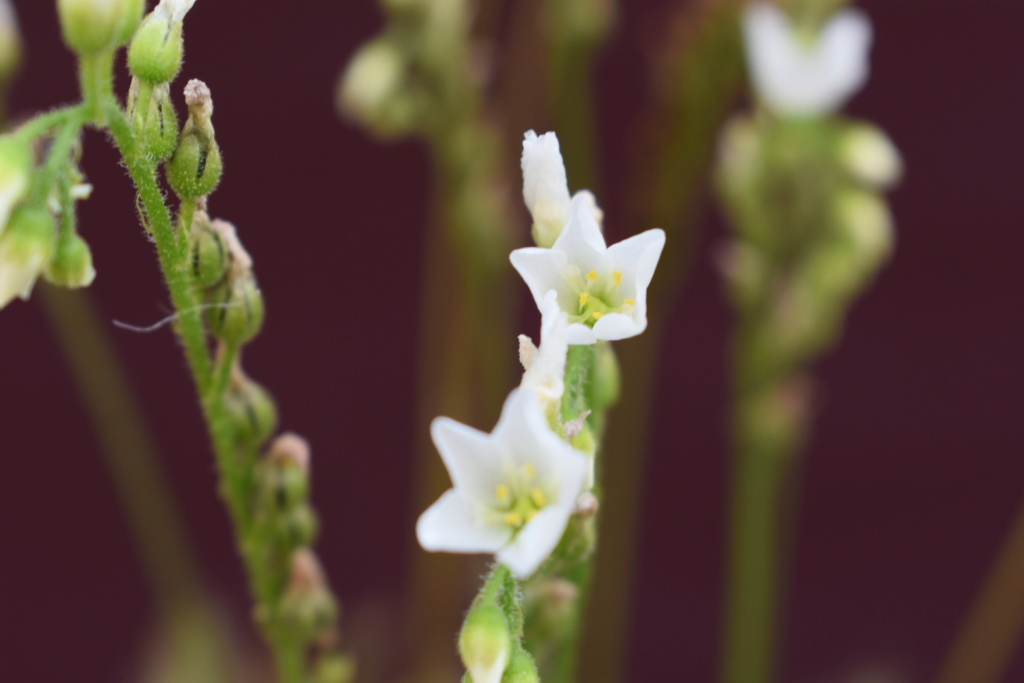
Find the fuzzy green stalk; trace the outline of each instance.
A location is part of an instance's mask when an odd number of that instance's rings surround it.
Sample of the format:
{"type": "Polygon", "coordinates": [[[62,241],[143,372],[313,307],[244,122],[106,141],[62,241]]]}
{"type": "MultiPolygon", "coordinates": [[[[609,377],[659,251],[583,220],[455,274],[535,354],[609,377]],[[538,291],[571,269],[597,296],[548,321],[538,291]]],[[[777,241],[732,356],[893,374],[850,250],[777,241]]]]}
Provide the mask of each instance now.
{"type": "MultiPolygon", "coordinates": [[[[200,301],[189,273],[187,250],[175,234],[174,223],[158,183],[156,165],[133,136],[130,121],[111,97],[106,104],[109,126],[142,202],[146,220],[157,247],[158,259],[176,314],[175,328],[182,343],[198,394],[202,399],[202,410],[207,423],[222,483],[221,492],[229,509],[247,569],[258,605],[272,605],[281,590],[264,577],[265,569],[259,545],[252,543],[252,523],[239,487],[229,484],[238,480],[236,451],[221,394],[213,395],[214,375],[201,314],[200,301]]],[[[302,683],[303,677],[301,646],[284,631],[271,624],[264,629],[274,655],[281,683],[302,683]]]]}

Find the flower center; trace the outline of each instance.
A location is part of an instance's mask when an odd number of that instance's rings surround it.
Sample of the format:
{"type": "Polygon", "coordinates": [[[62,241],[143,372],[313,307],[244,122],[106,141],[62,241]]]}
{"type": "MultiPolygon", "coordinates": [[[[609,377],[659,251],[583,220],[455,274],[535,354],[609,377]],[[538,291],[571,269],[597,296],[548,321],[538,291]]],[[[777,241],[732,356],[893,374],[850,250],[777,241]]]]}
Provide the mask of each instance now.
{"type": "Polygon", "coordinates": [[[495,510],[501,517],[503,523],[517,531],[534,518],[549,502],[547,493],[538,485],[536,467],[531,463],[526,463],[520,470],[511,469],[506,473],[505,480],[495,488],[495,510]]]}
{"type": "Polygon", "coordinates": [[[591,327],[606,314],[615,313],[631,314],[635,303],[635,299],[625,298],[623,291],[623,275],[619,270],[602,277],[594,269],[583,275],[576,266],[570,266],[563,275],[574,297],[574,304],[566,311],[569,323],[581,323],[591,327]]]}

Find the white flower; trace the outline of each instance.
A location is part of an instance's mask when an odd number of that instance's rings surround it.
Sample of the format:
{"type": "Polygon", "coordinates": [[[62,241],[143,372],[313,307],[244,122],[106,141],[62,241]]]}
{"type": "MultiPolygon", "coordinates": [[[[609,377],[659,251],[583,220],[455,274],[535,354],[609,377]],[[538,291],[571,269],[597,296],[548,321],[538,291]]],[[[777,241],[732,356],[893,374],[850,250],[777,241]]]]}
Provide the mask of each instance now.
{"type": "Polygon", "coordinates": [[[743,26],[748,67],[758,94],[772,110],[779,114],[797,116],[819,116],[835,111],[866,81],[868,73],[867,55],[872,37],[870,22],[864,13],[855,9],[847,9],[837,12],[825,23],[817,37],[799,35],[781,8],[765,2],[756,2],[746,8],[743,19],[743,26]]]}
{"type": "MultiPolygon", "coordinates": [[[[524,136],[521,164],[523,176],[523,197],[534,223],[534,239],[540,247],[550,247],[560,234],[569,217],[571,201],[564,163],[556,134],[552,131],[539,136],[531,129],[524,136]]],[[[602,214],[592,193],[583,189],[574,196],[586,196],[599,224],[602,214]]]]}
{"type": "Polygon", "coordinates": [[[511,262],[526,282],[538,307],[542,307],[547,291],[555,289],[561,310],[566,312],[569,321],[568,344],[592,344],[599,340],[617,340],[639,335],[646,327],[646,293],[664,245],[665,233],[659,229],[649,230],[608,247],[586,198],[578,194],[572,201],[570,219],[551,249],[534,247],[518,249],[511,253],[511,262]]]}
{"type": "Polygon", "coordinates": [[[161,0],[159,4],[153,9],[153,15],[166,17],[172,24],[183,21],[185,15],[192,7],[196,0],[161,0]]]}
{"type": "Polygon", "coordinates": [[[553,408],[557,412],[560,400],[564,392],[564,379],[568,348],[568,318],[558,305],[556,290],[550,290],[545,294],[541,307],[541,342],[539,350],[527,336],[520,334],[520,360],[525,370],[520,386],[532,390],[538,397],[545,408],[549,411],[553,408]]]}
{"type": "Polygon", "coordinates": [[[559,438],[550,428],[542,409],[532,392],[516,389],[507,398],[497,425],[489,435],[447,418],[436,418],[431,425],[432,438],[452,479],[453,487],[420,516],[417,525],[417,538],[425,550],[464,553],[493,553],[520,578],[529,578],[551,553],[561,539],[585,480],[589,466],[587,457],[559,438]]]}

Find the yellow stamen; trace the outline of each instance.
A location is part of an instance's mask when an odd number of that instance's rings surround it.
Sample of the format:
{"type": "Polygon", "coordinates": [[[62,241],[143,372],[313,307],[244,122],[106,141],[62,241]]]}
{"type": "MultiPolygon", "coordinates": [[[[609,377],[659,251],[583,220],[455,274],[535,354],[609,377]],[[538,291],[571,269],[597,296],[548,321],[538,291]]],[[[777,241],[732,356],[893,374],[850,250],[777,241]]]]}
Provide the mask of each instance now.
{"type": "Polygon", "coordinates": [[[504,484],[499,484],[496,489],[496,495],[500,503],[504,503],[508,502],[510,495],[510,489],[508,485],[504,484]]]}
{"type": "Polygon", "coordinates": [[[579,301],[579,305],[581,308],[585,306],[590,296],[588,292],[584,292],[580,294],[579,301]]]}
{"type": "Polygon", "coordinates": [[[598,280],[598,276],[595,270],[591,270],[590,272],[585,275],[585,278],[595,282],[598,280]]]}
{"type": "Polygon", "coordinates": [[[516,512],[510,512],[505,515],[504,518],[505,523],[510,526],[519,526],[523,523],[523,519],[522,515],[516,512]]]}
{"type": "Polygon", "coordinates": [[[626,299],[625,298],[624,303],[631,306],[635,305],[635,300],[631,299],[626,299]]]}
{"type": "Polygon", "coordinates": [[[618,271],[613,272],[613,277],[615,281],[616,286],[621,286],[623,278],[622,273],[618,271]]]}
{"type": "Polygon", "coordinates": [[[531,491],[531,498],[534,504],[537,508],[541,508],[545,507],[547,502],[546,497],[542,490],[538,488],[533,488],[531,491]]]}
{"type": "Polygon", "coordinates": [[[532,479],[536,477],[536,471],[535,466],[531,463],[526,463],[523,467],[524,474],[527,478],[532,479]]]}
{"type": "Polygon", "coordinates": [[[603,317],[604,314],[600,312],[595,311],[592,313],[592,317],[596,320],[598,320],[603,317]]]}

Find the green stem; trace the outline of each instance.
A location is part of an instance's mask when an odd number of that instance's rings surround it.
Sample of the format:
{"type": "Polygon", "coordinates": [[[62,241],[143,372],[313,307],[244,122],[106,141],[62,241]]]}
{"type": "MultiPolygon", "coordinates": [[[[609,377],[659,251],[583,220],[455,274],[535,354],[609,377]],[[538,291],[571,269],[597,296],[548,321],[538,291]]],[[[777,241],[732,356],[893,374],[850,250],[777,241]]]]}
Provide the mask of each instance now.
{"type": "Polygon", "coordinates": [[[187,251],[191,229],[196,209],[196,200],[193,198],[186,198],[181,200],[178,215],[178,235],[180,248],[187,251]]]}
{"type": "Polygon", "coordinates": [[[14,135],[26,140],[32,140],[45,134],[66,121],[69,117],[74,116],[81,110],[81,104],[57,109],[37,116],[24,123],[14,131],[14,135]]]}
{"type": "Polygon", "coordinates": [[[112,73],[114,54],[113,51],[94,55],[85,55],[80,58],[79,65],[80,86],[87,118],[98,127],[105,127],[107,112],[105,103],[113,97],[111,72],[112,73]]]}
{"type": "Polygon", "coordinates": [[[76,107],[69,110],[65,119],[51,146],[47,160],[41,172],[37,173],[33,183],[31,203],[42,205],[46,203],[54,186],[63,172],[65,172],[70,162],[71,151],[78,138],[85,119],[85,110],[80,107],[76,107]]]}
{"type": "Polygon", "coordinates": [[[474,601],[475,605],[494,603],[498,602],[499,594],[505,587],[506,583],[511,575],[509,570],[504,564],[498,564],[494,568],[479,592],[477,597],[474,601]]]}
{"type": "MultiPolygon", "coordinates": [[[[175,327],[183,346],[198,394],[203,398],[202,404],[222,482],[230,482],[236,456],[231,429],[220,393],[212,393],[222,380],[223,375],[214,376],[197,294],[189,274],[187,252],[177,240],[171,215],[165,203],[157,180],[156,165],[133,136],[131,124],[111,97],[106,107],[110,129],[141,199],[157,249],[159,263],[177,315],[175,327]]],[[[277,600],[278,587],[265,578],[264,557],[254,549],[251,539],[251,525],[245,500],[240,497],[238,487],[224,485],[221,490],[232,516],[237,538],[242,539],[242,552],[258,606],[266,610],[277,600]]],[[[300,644],[285,631],[272,624],[265,629],[283,683],[302,683],[304,660],[300,644]]]]}

